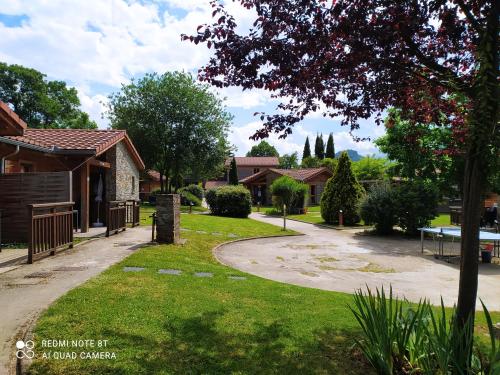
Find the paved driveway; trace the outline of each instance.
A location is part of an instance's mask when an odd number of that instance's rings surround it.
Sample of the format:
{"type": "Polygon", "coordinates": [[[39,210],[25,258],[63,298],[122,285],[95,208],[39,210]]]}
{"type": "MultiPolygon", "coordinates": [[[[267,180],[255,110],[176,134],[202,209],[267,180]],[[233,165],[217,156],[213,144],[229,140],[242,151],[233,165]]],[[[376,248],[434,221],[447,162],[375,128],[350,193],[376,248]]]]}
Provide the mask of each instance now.
{"type": "MultiPolygon", "coordinates": [[[[399,237],[395,238],[365,235],[360,231],[330,229],[309,224],[288,220],[287,224],[288,228],[304,233],[306,236],[250,240],[226,245],[218,249],[216,256],[222,263],[246,272],[269,279],[314,288],[352,293],[359,288],[363,288],[367,285],[372,288],[391,285],[397,294],[414,302],[425,296],[434,304],[439,304],[441,295],[446,306],[451,306],[456,302],[459,276],[459,266],[434,259],[431,254],[424,255],[420,254],[420,240],[411,240],[399,237]]],[[[500,310],[500,266],[480,264],[479,295],[491,310],[500,310]]],[[[282,226],[282,219],[267,217],[261,214],[255,213],[250,216],[255,219],[282,226]]],[[[432,243],[427,243],[428,248],[432,248],[432,243]]]]}
{"type": "Polygon", "coordinates": [[[151,240],[150,227],[136,227],[114,236],[91,241],[78,246],[74,249],[59,253],[54,257],[49,257],[29,265],[24,265],[11,271],[0,274],[0,374],[8,373],[15,361],[15,341],[22,338],[27,326],[45,309],[54,301],[65,293],[105,270],[110,266],[129,255],[143,244],[151,240]]]}

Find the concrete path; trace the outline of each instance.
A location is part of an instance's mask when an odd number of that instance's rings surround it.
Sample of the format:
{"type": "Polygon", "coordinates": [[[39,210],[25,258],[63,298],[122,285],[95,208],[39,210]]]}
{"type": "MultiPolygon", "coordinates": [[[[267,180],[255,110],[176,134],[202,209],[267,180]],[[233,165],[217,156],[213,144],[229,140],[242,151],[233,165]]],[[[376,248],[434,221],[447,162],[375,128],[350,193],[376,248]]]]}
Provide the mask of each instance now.
{"type": "MultiPolygon", "coordinates": [[[[289,220],[286,227],[305,234],[306,236],[259,239],[233,243],[220,247],[215,255],[224,264],[261,277],[292,284],[328,290],[352,293],[357,289],[363,288],[367,285],[371,288],[392,286],[397,295],[416,301],[423,297],[428,298],[434,304],[439,304],[441,295],[446,306],[452,306],[456,301],[458,289],[459,271],[459,264],[451,264],[441,260],[437,260],[430,254],[422,255],[420,249],[420,240],[413,240],[400,237],[382,237],[364,234],[359,230],[337,230],[289,220]]],[[[480,264],[479,295],[491,311],[500,311],[500,265],[480,264]]],[[[251,218],[277,225],[282,225],[282,219],[269,217],[253,212],[251,218]]],[[[433,249],[432,241],[425,241],[428,248],[433,249]]]]}
{"type": "Polygon", "coordinates": [[[0,374],[11,372],[15,362],[15,342],[22,337],[27,326],[45,309],[58,298],[70,290],[99,274],[113,264],[121,260],[150,240],[150,227],[136,227],[111,237],[92,240],[73,249],[62,252],[53,257],[49,257],[29,265],[24,265],[9,272],[0,274],[0,374]]]}

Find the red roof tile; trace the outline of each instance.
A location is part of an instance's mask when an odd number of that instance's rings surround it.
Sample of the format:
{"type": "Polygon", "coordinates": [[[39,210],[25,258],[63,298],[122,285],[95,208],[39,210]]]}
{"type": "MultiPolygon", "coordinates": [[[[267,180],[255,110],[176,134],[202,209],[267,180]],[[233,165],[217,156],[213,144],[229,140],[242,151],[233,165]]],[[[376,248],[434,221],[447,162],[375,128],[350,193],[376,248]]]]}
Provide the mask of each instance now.
{"type": "Polygon", "coordinates": [[[214,188],[221,186],[227,185],[228,184],[227,181],[210,180],[212,181],[207,181],[205,184],[205,188],[206,190],[214,188]]]}
{"type": "Polygon", "coordinates": [[[66,151],[86,151],[94,153],[97,157],[119,142],[123,141],[139,168],[144,170],[144,164],[137,151],[128,136],[125,130],[98,130],[76,129],[28,129],[23,130],[25,134],[16,136],[3,136],[13,141],[45,148],[51,151],[57,151],[63,153],[66,151]]]}
{"type": "MultiPolygon", "coordinates": [[[[279,165],[279,161],[278,157],[235,157],[237,166],[240,167],[244,166],[253,167],[276,167],[279,165]]],[[[226,159],[225,164],[227,166],[229,166],[232,160],[232,157],[226,159]]]]}
{"type": "Polygon", "coordinates": [[[260,177],[270,172],[276,173],[280,175],[285,175],[293,178],[299,181],[305,182],[322,173],[327,173],[332,176],[331,172],[328,168],[322,167],[320,168],[315,168],[293,169],[279,169],[273,168],[262,171],[252,175],[240,180],[241,183],[248,183],[255,179],[260,177]]]}

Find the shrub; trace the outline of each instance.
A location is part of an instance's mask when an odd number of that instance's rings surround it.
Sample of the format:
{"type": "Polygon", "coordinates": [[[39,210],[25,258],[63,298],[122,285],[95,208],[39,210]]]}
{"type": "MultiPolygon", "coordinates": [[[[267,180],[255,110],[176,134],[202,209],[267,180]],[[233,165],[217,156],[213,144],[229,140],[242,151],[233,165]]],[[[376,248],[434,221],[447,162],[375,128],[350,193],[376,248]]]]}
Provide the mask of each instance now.
{"type": "Polygon", "coordinates": [[[343,152],[340,157],[333,176],[327,182],[321,198],[321,214],[326,223],[338,223],[338,218],[340,210],[342,210],[345,225],[351,225],[357,223],[360,219],[358,213],[358,203],[364,191],[362,187],[358,182],[351,168],[351,162],[346,152],[343,152]]]}
{"type": "Polygon", "coordinates": [[[251,196],[249,190],[240,185],[228,185],[208,190],[205,197],[212,214],[220,216],[239,217],[247,217],[251,212],[251,196]]]}
{"type": "Polygon", "coordinates": [[[187,191],[195,196],[201,201],[203,200],[204,194],[203,188],[200,186],[195,184],[191,184],[189,185],[184,187],[179,191],[187,191]]]}
{"type": "Polygon", "coordinates": [[[282,176],[275,180],[270,187],[270,190],[273,197],[273,204],[277,210],[282,211],[283,204],[286,205],[289,213],[293,213],[303,208],[305,204],[305,199],[308,192],[308,185],[297,181],[289,176],[282,176]]]}
{"type": "Polygon", "coordinates": [[[354,297],[354,305],[350,307],[365,336],[363,340],[355,341],[378,374],[475,374],[498,374],[500,370],[500,341],[496,336],[490,313],[484,304],[482,304],[489,332],[489,345],[474,342],[473,338],[470,319],[462,328],[456,323],[454,310],[450,318],[442,302],[440,310],[436,311],[424,300],[414,307],[393,297],[392,289],[387,297],[383,289],[373,294],[369,288],[366,293],[359,290],[354,297]]]}
{"type": "Polygon", "coordinates": [[[398,210],[398,225],[408,234],[418,234],[418,228],[430,225],[430,221],[437,216],[438,194],[437,189],[429,182],[418,180],[404,182],[396,190],[396,195],[398,210]]]}
{"type": "Polygon", "coordinates": [[[360,205],[360,214],[365,223],[369,225],[373,224],[375,227],[375,231],[379,234],[388,234],[392,232],[393,226],[397,224],[398,220],[398,216],[396,192],[391,187],[389,184],[378,184],[373,186],[369,193],[364,197],[360,205]]]}
{"type": "Polygon", "coordinates": [[[192,205],[195,206],[201,206],[202,202],[198,197],[186,190],[179,190],[181,205],[188,206],[192,205]]]}

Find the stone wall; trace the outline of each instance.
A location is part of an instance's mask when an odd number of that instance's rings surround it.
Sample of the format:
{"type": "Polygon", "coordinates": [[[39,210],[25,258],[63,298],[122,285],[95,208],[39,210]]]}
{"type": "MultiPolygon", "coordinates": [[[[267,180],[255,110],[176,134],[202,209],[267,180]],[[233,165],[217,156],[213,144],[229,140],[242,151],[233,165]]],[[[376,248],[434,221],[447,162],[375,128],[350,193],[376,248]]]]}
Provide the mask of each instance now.
{"type": "Polygon", "coordinates": [[[106,174],[106,192],[108,200],[120,200],[139,199],[139,170],[130,155],[125,145],[121,142],[120,142],[106,153],[106,161],[111,162],[111,167],[106,174]]]}
{"type": "Polygon", "coordinates": [[[180,194],[159,194],[156,199],[157,229],[157,243],[177,244],[180,243],[180,194]]]}

